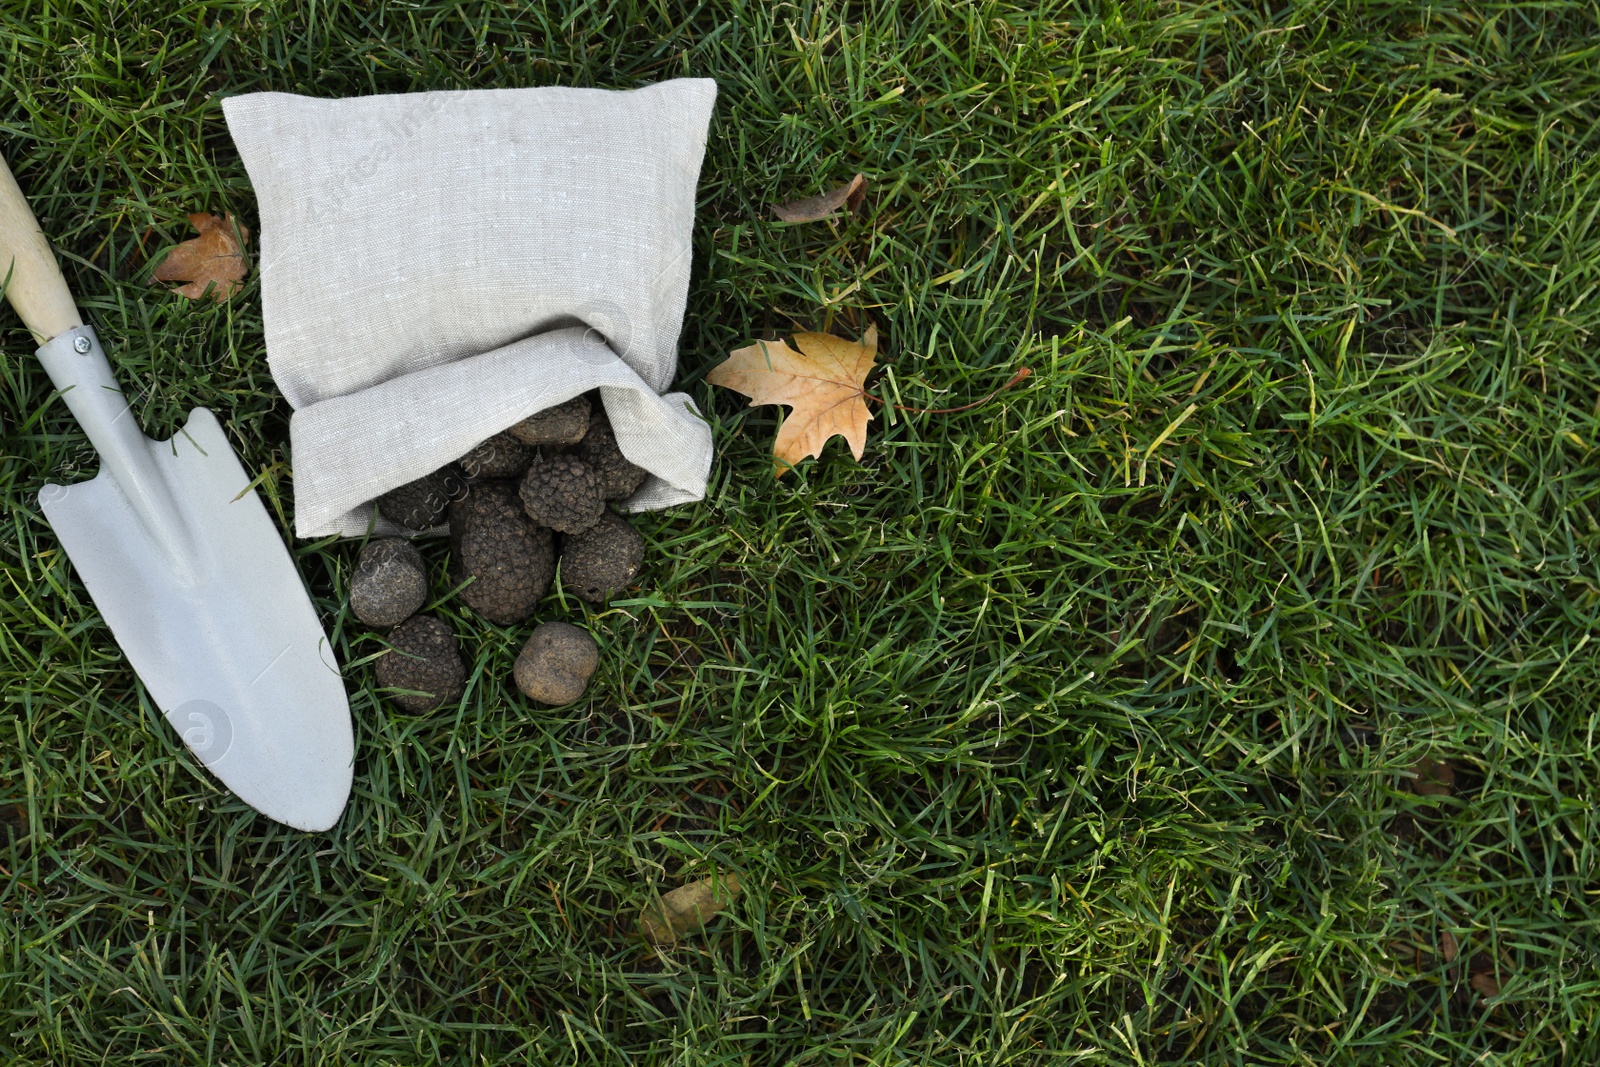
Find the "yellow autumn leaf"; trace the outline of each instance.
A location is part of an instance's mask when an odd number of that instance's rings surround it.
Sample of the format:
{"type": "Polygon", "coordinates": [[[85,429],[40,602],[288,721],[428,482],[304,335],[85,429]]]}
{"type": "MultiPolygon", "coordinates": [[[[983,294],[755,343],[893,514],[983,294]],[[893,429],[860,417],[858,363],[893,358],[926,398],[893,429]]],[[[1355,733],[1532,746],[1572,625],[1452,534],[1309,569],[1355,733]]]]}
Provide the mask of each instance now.
{"type": "Polygon", "coordinates": [[[735,390],[751,398],[750,406],[779,404],[791,407],[791,413],[784,419],[773,447],[778,475],[804,458],[819,455],[825,442],[835,435],[844,436],[856,460],[863,456],[870,413],[866,405],[864,383],[874,364],[877,345],[877,328],[870,326],[860,343],[820,333],[794,334],[795,349],[784,343],[760,341],[731,353],[730,357],[707,375],[708,382],[735,390]]]}

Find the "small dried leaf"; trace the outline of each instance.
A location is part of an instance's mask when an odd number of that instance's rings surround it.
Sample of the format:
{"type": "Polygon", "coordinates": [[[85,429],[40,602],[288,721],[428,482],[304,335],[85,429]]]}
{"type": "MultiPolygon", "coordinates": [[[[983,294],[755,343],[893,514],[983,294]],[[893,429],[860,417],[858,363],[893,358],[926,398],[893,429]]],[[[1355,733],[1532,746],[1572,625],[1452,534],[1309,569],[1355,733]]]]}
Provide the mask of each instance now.
{"type": "Polygon", "coordinates": [[[781,342],[760,342],[737,350],[707,375],[707,382],[729,388],[751,397],[751,406],[780,403],[793,409],[783,421],[773,447],[779,474],[805,457],[820,455],[824,443],[836,434],[845,437],[857,461],[863,456],[870,413],[864,401],[864,382],[874,363],[877,344],[877,328],[870,326],[861,342],[852,342],[825,334],[803,333],[793,336],[799,352],[781,342]]]}
{"type": "Polygon", "coordinates": [[[1459,952],[1459,946],[1456,938],[1448,929],[1440,931],[1440,946],[1446,963],[1452,963],[1457,959],[1459,952]]]}
{"type": "Polygon", "coordinates": [[[30,822],[27,809],[24,805],[12,803],[0,804],[0,841],[4,841],[5,827],[10,826],[19,840],[27,838],[30,831],[30,822]]]}
{"type": "Polygon", "coordinates": [[[1434,759],[1430,756],[1424,756],[1412,769],[1413,778],[1411,784],[1412,790],[1420,796],[1448,796],[1452,793],[1455,776],[1453,768],[1446,762],[1434,759]]]}
{"type": "Polygon", "coordinates": [[[190,299],[200,299],[212,284],[214,299],[220,302],[233,293],[247,273],[249,264],[240,244],[248,242],[248,230],[235,222],[231,214],[223,217],[205,213],[193,213],[188,220],[199,236],[176,245],[151,275],[154,281],[178,281],[188,283],[176,288],[175,292],[190,299]]]}
{"type": "Polygon", "coordinates": [[[646,908],[640,917],[640,931],[645,939],[657,945],[671,945],[684,936],[702,929],[708,921],[731,904],[741,890],[737,875],[729,873],[688,883],[664,895],[659,902],[646,908]]]}
{"type": "Polygon", "coordinates": [[[858,172],[847,184],[817,195],[774,207],[774,213],[780,220],[794,223],[818,221],[830,216],[842,206],[847,206],[850,212],[856,211],[864,198],[867,182],[863,175],[858,172]]]}
{"type": "Polygon", "coordinates": [[[1501,986],[1495,975],[1493,962],[1487,954],[1478,953],[1473,958],[1469,966],[1471,987],[1481,996],[1486,999],[1497,997],[1501,991],[1501,986]]]}

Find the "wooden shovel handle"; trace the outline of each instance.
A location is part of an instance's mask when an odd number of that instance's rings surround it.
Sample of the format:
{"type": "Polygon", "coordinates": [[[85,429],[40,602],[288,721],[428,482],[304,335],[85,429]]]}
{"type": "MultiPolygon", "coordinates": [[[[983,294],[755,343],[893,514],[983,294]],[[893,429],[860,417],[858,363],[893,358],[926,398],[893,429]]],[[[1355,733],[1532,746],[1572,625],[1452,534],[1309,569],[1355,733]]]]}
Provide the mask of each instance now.
{"type": "Polygon", "coordinates": [[[10,272],[6,295],[21,319],[41,344],[83,323],[75,302],[48,243],[7,164],[0,158],[0,284],[10,272]]]}

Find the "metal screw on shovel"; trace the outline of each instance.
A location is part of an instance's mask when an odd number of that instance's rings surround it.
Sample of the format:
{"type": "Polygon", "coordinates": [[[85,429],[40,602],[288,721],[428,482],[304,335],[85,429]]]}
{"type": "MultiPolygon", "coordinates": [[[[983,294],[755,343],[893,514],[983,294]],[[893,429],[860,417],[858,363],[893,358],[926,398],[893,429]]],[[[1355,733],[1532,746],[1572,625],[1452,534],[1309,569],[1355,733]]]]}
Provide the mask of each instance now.
{"type": "Polygon", "coordinates": [[[83,324],[49,246],[8,167],[0,160],[0,279],[10,273],[5,295],[41,345],[37,356],[101,459],[101,473],[87,482],[42,487],[41,507],[96,606],[156,705],[196,756],[241,799],[275,820],[303,830],[326,830],[340,818],[352,785],[353,738],[348,703],[336,659],[286,547],[211,411],[197,407],[179,433],[160,443],[143,436],[92,328],[83,324]]]}

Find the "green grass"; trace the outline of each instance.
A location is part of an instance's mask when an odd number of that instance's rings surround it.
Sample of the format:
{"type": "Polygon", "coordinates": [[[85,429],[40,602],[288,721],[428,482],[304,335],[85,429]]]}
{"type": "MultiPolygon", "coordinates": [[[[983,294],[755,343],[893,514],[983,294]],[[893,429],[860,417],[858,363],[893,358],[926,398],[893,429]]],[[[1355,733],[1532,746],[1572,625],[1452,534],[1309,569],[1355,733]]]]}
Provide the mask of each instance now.
{"type": "Polygon", "coordinates": [[[358,741],[355,796],[335,832],[310,836],[270,824],[219,788],[153,712],[37,510],[37,487],[96,466],[10,311],[3,314],[0,589],[0,888],[0,1059],[31,1064],[1593,1064],[1600,1056],[1599,714],[1600,512],[1600,17],[1591,3],[1005,5],[1001,3],[604,5],[12,2],[0,7],[0,142],[155,436],[170,434],[191,405],[215,407],[280,517],[292,510],[285,406],[266,375],[256,282],[223,307],[165,297],[145,280],[192,210],[232,210],[254,228],[254,198],[221,120],[220,96],[265,88],[331,96],[445,87],[642,84],[675,75],[714,76],[722,87],[704,172],[680,378],[712,419],[719,451],[705,502],[641,518],[650,560],[638,593],[599,612],[553,596],[541,617],[583,622],[602,642],[602,668],[582,705],[531,709],[508,682],[525,628],[495,629],[450,602],[440,608],[477,659],[460,709],[412,718],[377,697],[367,660],[381,647],[343,607],[353,546],[302,542],[296,553],[348,670],[358,741]],[[962,404],[1031,365],[1027,384],[963,415],[881,418],[859,465],[841,445],[775,481],[769,454],[779,415],[702,381],[730,347],[801,328],[856,333],[871,320],[885,337],[880,393],[923,408],[962,404]],[[739,872],[747,892],[706,934],[656,955],[633,932],[652,894],[720,869],[739,872]],[[858,218],[797,227],[772,222],[770,205],[842,182],[859,169],[873,184],[858,218]],[[1416,790],[1409,771],[1429,754],[1454,769],[1448,794],[1416,790]]]}

